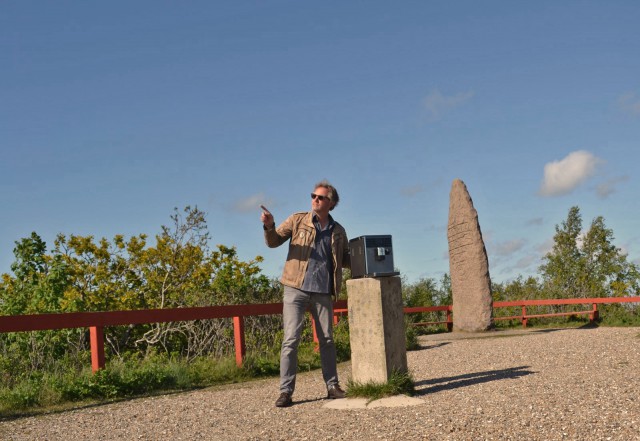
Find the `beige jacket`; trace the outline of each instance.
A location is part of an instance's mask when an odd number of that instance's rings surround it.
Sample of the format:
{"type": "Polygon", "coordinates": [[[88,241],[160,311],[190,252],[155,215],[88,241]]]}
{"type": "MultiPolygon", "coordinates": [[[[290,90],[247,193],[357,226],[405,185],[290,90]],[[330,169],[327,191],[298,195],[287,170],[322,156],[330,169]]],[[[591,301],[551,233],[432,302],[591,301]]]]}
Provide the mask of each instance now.
{"type": "MultiPolygon", "coordinates": [[[[272,248],[278,247],[290,239],[289,249],[281,280],[284,285],[298,289],[302,287],[312,246],[315,240],[316,230],[312,220],[313,212],[301,212],[290,215],[279,227],[265,228],[264,232],[266,245],[272,248]]],[[[331,244],[333,260],[333,272],[334,290],[333,295],[337,297],[341,290],[342,278],[342,268],[350,268],[349,247],[346,231],[340,224],[334,221],[335,225],[332,232],[331,244]]]]}

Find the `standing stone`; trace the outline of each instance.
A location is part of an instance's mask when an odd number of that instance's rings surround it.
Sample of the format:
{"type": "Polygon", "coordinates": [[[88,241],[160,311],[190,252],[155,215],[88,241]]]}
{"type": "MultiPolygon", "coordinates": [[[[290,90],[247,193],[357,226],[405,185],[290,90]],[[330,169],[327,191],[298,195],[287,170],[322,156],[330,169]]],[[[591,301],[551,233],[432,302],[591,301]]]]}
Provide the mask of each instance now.
{"type": "Polygon", "coordinates": [[[492,294],[488,259],[481,232],[477,212],[474,207],[466,186],[462,180],[455,179],[451,187],[448,226],[448,237],[451,283],[453,302],[453,331],[460,331],[473,332],[486,331],[492,327],[492,294]]]}

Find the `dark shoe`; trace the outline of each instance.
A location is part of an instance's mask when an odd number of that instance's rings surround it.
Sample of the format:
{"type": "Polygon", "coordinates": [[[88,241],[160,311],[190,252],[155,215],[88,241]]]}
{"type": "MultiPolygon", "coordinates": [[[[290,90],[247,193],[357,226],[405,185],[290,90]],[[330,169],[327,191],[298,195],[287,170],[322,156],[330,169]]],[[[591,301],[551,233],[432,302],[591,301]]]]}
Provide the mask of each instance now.
{"type": "Polygon", "coordinates": [[[337,384],[328,387],[328,394],[327,398],[330,399],[341,399],[346,397],[346,392],[340,388],[341,387],[337,384]]]}
{"type": "Polygon", "coordinates": [[[292,405],[292,395],[289,393],[283,392],[276,401],[275,404],[276,407],[288,407],[292,405]]]}

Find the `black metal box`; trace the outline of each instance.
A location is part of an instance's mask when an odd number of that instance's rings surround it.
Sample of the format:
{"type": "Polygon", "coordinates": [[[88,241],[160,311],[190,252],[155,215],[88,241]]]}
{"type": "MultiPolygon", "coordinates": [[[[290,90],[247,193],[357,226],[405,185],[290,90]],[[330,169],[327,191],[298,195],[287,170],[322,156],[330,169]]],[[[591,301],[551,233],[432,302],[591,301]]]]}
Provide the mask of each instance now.
{"type": "Polygon", "coordinates": [[[352,278],[394,276],[400,274],[394,271],[392,243],[391,235],[369,235],[351,239],[349,242],[352,278]]]}

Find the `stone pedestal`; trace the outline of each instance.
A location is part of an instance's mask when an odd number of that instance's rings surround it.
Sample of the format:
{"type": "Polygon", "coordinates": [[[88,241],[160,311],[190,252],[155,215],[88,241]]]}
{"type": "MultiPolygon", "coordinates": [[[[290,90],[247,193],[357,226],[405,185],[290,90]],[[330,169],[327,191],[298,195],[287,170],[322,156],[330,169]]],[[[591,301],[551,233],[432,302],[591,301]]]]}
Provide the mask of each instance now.
{"type": "Polygon", "coordinates": [[[349,331],[350,337],[352,372],[352,381],[359,383],[387,383],[393,371],[407,372],[407,364],[403,308],[401,288],[401,281],[399,277],[382,277],[347,280],[349,331]]]}

